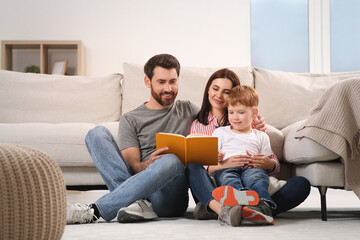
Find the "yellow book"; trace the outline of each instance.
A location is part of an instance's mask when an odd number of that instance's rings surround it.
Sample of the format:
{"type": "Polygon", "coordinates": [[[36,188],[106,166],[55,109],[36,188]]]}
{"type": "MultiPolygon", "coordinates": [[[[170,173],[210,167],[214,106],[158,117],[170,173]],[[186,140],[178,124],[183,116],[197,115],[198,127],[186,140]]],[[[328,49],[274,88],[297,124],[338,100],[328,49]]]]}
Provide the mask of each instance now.
{"type": "Polygon", "coordinates": [[[199,163],[203,165],[217,165],[218,161],[218,141],[217,137],[203,135],[199,135],[195,134],[185,137],[179,134],[163,133],[156,133],[156,147],[157,149],[165,147],[169,147],[169,149],[166,153],[173,153],[183,162],[185,166],[190,163],[199,163]]]}

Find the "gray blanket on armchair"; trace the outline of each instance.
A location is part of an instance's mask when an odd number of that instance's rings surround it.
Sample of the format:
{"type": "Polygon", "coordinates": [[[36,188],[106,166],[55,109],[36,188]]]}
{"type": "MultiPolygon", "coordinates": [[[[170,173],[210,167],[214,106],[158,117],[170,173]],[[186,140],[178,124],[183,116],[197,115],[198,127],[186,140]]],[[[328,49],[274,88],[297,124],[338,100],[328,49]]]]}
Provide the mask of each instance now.
{"type": "Polygon", "coordinates": [[[315,141],[341,156],[344,161],[345,169],[345,177],[348,185],[344,188],[351,188],[360,199],[360,196],[360,135],[360,78],[352,78],[340,82],[334,85],[326,91],[317,104],[311,111],[311,116],[296,133],[296,138],[301,138],[306,137],[315,141]]]}

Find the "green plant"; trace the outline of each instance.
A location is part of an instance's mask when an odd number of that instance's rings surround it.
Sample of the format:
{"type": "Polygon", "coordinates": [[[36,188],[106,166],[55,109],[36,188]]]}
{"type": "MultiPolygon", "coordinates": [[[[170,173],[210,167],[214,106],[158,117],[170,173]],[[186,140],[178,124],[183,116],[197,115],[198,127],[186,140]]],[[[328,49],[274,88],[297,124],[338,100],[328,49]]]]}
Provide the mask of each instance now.
{"type": "Polygon", "coordinates": [[[26,67],[25,70],[26,73],[40,73],[40,68],[38,66],[34,65],[30,65],[26,67]]]}

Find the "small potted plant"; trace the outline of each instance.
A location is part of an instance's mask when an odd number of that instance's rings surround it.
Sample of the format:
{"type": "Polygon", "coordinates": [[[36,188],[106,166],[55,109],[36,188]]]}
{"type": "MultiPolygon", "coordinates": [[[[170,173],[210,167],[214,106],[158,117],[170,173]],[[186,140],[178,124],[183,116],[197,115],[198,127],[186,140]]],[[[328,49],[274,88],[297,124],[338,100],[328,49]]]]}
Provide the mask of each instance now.
{"type": "Polygon", "coordinates": [[[25,73],[40,73],[40,68],[38,66],[34,65],[30,65],[25,68],[25,73]]]}

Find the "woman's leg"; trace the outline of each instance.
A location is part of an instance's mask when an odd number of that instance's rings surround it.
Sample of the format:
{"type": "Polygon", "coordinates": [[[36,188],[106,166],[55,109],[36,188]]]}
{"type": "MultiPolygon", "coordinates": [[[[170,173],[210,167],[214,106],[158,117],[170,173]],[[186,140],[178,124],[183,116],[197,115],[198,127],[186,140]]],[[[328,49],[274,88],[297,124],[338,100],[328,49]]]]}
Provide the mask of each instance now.
{"type": "Polygon", "coordinates": [[[272,200],[277,204],[277,208],[273,210],[272,214],[275,216],[283,212],[285,212],[301,204],[309,195],[311,186],[309,181],[305,178],[301,176],[296,176],[286,180],[287,182],[281,189],[271,196],[272,200]]]}
{"type": "Polygon", "coordinates": [[[186,168],[186,173],[189,183],[192,194],[196,203],[201,202],[206,208],[208,211],[209,203],[210,201],[214,199],[212,195],[212,192],[215,188],[209,175],[202,165],[197,163],[190,163],[186,168]]]}

